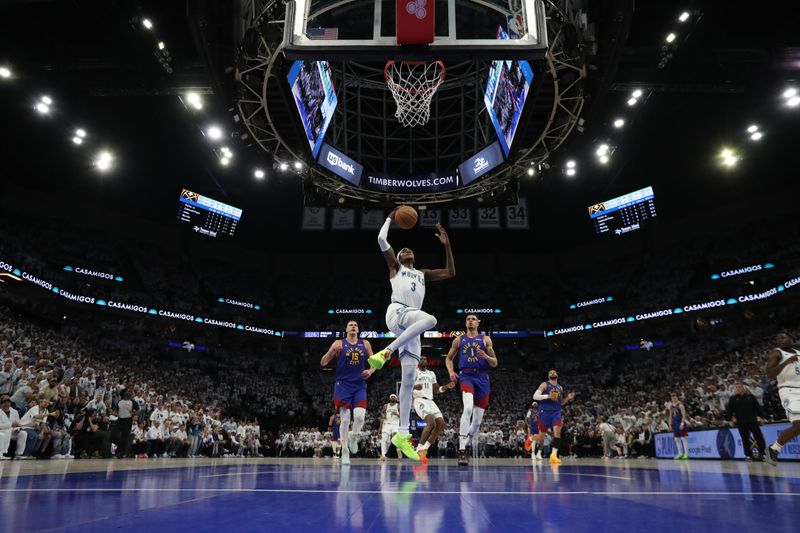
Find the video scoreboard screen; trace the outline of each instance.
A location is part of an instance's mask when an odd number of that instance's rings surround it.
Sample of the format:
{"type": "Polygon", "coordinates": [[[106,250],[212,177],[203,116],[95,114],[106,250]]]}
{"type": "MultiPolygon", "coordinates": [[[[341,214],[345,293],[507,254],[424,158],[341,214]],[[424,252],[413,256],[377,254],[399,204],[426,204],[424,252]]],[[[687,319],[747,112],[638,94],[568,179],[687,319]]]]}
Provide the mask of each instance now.
{"type": "Polygon", "coordinates": [[[593,222],[597,234],[612,233],[619,235],[640,229],[642,222],[656,217],[656,210],[654,202],[654,195],[652,187],[647,187],[625,195],[593,205],[588,208],[590,218],[593,222]]]}
{"type": "Polygon", "coordinates": [[[195,232],[212,237],[225,236],[233,236],[242,214],[242,210],[186,189],[182,189],[179,200],[178,220],[192,224],[192,228],[195,232]]]}

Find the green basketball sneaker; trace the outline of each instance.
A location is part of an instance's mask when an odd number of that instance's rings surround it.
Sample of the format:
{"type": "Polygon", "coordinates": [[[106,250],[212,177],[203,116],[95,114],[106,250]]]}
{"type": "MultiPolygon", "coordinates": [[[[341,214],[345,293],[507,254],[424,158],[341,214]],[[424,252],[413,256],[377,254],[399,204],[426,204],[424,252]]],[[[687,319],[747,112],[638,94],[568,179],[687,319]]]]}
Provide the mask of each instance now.
{"type": "Polygon", "coordinates": [[[381,369],[384,365],[386,361],[391,355],[387,349],[383,349],[375,354],[368,358],[368,363],[370,367],[376,370],[381,369]]]}
{"type": "MultiPolygon", "coordinates": [[[[415,450],[410,435],[402,435],[398,432],[393,436],[391,441],[394,446],[409,458],[415,461],[421,461],[419,454],[415,450]]],[[[427,463],[427,460],[423,461],[427,463]]]]}

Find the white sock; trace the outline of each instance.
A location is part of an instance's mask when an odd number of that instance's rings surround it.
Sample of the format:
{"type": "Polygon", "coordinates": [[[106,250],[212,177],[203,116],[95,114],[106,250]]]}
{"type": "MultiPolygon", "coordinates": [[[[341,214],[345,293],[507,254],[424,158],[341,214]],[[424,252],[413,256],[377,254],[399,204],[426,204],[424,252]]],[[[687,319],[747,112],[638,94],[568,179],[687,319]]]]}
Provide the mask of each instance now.
{"type": "Polygon", "coordinates": [[[460,421],[459,446],[459,450],[464,450],[468,441],[468,437],[472,422],[473,410],[473,393],[462,392],[462,398],[464,409],[460,421]]]}
{"type": "Polygon", "coordinates": [[[356,435],[361,432],[361,430],[365,422],[365,417],[366,409],[358,407],[353,410],[353,419],[352,432],[356,435]]]}
{"type": "Polygon", "coordinates": [[[473,437],[479,432],[479,428],[483,418],[486,409],[479,407],[473,407],[472,421],[471,426],[469,431],[469,435],[473,437]]]}
{"type": "Polygon", "coordinates": [[[531,451],[531,455],[532,457],[535,456],[536,452],[537,441],[535,440],[532,441],[531,451]]]}
{"type": "Polygon", "coordinates": [[[344,448],[348,446],[348,441],[350,421],[350,409],[340,409],[340,441],[343,447],[344,448]]]}
{"type": "Polygon", "coordinates": [[[782,445],[776,441],[776,442],[771,445],[770,448],[774,449],[775,451],[780,452],[782,449],[783,445],[782,445]]]}
{"type": "Polygon", "coordinates": [[[391,353],[408,343],[411,340],[418,337],[427,331],[435,327],[437,323],[437,319],[433,316],[423,311],[411,311],[407,313],[410,324],[401,334],[385,348],[391,353]]]}
{"type": "Polygon", "coordinates": [[[681,441],[683,445],[684,452],[683,454],[688,456],[688,445],[687,438],[683,437],[682,436],[681,441]]]}
{"type": "Polygon", "coordinates": [[[678,455],[682,455],[682,448],[681,439],[677,437],[674,437],[674,439],[676,446],[678,454],[678,455]]]}
{"type": "Polygon", "coordinates": [[[399,395],[400,424],[399,433],[403,436],[409,435],[409,428],[410,412],[412,404],[412,394],[417,365],[417,361],[410,357],[406,357],[401,360],[402,377],[399,395]]]}
{"type": "Polygon", "coordinates": [[[388,450],[389,446],[389,442],[390,438],[388,433],[382,433],[381,442],[381,456],[385,456],[388,450]]]}

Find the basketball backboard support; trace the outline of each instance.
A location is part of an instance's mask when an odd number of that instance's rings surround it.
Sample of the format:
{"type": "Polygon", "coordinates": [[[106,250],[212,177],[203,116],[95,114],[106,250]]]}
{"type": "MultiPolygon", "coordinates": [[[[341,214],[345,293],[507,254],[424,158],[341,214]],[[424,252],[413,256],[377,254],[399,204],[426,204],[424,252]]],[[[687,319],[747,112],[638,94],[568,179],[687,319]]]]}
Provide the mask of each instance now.
{"type": "Polygon", "coordinates": [[[483,60],[524,59],[532,61],[544,58],[548,47],[543,0],[405,0],[287,0],[284,32],[283,49],[288,59],[309,59],[337,61],[438,60],[483,60]],[[429,9],[433,4],[435,15],[435,37],[430,45],[398,45],[395,24],[396,2],[421,2],[429,9]],[[513,19],[515,39],[498,39],[498,26],[508,31],[508,23],[513,19]]]}

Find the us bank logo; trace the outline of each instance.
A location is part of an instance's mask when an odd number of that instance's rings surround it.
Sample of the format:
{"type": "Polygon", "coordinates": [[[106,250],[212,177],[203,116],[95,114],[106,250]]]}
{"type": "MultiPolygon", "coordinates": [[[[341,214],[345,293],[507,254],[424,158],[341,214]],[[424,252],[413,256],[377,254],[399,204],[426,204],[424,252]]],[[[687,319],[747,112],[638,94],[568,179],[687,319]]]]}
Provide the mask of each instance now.
{"type": "Polygon", "coordinates": [[[474,162],[473,172],[476,174],[488,168],[490,164],[486,158],[482,157],[477,157],[474,162]]]}
{"type": "Polygon", "coordinates": [[[336,154],[330,151],[328,151],[326,159],[328,163],[335,167],[340,168],[348,173],[352,176],[355,172],[354,165],[348,163],[341,158],[336,154]]]}

